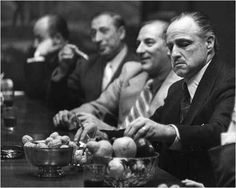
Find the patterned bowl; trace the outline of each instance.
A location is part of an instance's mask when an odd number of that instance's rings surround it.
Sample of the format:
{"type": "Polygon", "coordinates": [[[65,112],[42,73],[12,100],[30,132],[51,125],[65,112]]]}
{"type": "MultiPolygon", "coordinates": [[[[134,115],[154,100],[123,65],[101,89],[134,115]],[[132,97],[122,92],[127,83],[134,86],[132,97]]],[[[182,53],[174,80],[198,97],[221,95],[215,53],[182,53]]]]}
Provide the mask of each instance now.
{"type": "Polygon", "coordinates": [[[94,177],[98,175],[93,173],[97,173],[96,169],[98,165],[100,169],[101,164],[104,165],[105,169],[104,175],[104,182],[106,186],[123,187],[140,186],[144,185],[153,178],[156,172],[157,166],[158,165],[159,153],[155,153],[154,155],[149,157],[131,158],[120,158],[116,157],[110,158],[103,157],[105,158],[95,158],[91,161],[94,161],[88,165],[87,165],[90,172],[94,177]]]}
{"type": "Polygon", "coordinates": [[[70,164],[72,160],[73,153],[73,149],[72,147],[64,148],[42,148],[28,147],[24,147],[24,150],[27,161],[34,166],[38,167],[38,174],[36,174],[40,177],[60,177],[64,175],[64,171],[63,171],[62,167],[70,164]]]}

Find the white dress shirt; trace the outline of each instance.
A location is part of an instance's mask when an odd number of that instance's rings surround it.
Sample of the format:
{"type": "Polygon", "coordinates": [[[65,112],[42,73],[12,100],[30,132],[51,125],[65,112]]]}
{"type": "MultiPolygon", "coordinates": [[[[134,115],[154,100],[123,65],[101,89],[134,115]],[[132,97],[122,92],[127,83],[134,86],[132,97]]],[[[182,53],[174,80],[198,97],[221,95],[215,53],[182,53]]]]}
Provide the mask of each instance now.
{"type": "Polygon", "coordinates": [[[111,61],[107,62],[106,66],[104,70],[102,85],[102,90],[105,90],[109,84],[117,70],[120,65],[122,61],[125,57],[127,53],[128,50],[126,44],[121,50],[111,61]]]}

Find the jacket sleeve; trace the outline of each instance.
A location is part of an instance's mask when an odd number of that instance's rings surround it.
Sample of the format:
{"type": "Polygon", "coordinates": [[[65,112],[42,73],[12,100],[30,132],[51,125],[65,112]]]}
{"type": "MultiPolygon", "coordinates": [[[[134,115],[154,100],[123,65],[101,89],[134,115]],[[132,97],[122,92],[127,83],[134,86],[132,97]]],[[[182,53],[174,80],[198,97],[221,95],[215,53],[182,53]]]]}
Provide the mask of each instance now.
{"type": "Polygon", "coordinates": [[[103,120],[107,115],[116,116],[118,109],[120,94],[121,89],[123,81],[122,75],[116,79],[100,96],[98,99],[88,103],[81,105],[79,108],[73,109],[73,111],[78,112],[85,112],[90,113],[94,115],[100,119],[103,120]]]}

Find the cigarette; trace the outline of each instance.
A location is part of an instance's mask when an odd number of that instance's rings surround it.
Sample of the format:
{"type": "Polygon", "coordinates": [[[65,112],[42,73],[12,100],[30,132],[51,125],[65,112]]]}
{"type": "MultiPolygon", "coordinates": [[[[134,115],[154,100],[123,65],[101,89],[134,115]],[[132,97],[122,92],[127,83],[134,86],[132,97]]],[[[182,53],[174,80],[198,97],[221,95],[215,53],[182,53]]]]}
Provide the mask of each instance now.
{"type": "Polygon", "coordinates": [[[77,48],[75,48],[75,52],[86,60],[90,60],[89,59],[88,55],[77,48]]]}
{"type": "Polygon", "coordinates": [[[79,49],[78,47],[72,44],[67,44],[68,46],[72,48],[75,52],[76,54],[80,56],[86,60],[89,60],[89,56],[87,54],[80,50],[79,49]]]}

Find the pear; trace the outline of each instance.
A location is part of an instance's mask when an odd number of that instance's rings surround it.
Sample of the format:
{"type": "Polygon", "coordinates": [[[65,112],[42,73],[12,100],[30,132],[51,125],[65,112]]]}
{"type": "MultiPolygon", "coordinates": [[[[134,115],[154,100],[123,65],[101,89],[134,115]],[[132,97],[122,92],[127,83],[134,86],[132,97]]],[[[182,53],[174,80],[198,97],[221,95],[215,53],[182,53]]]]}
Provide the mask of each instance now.
{"type": "Polygon", "coordinates": [[[124,173],[125,168],[124,167],[120,158],[113,158],[108,164],[108,171],[110,176],[115,178],[116,179],[122,178],[124,173]]]}
{"type": "Polygon", "coordinates": [[[111,157],[113,152],[113,150],[112,146],[109,141],[105,140],[101,140],[97,142],[95,141],[90,141],[86,144],[88,149],[94,157],[111,157]]]}

